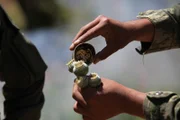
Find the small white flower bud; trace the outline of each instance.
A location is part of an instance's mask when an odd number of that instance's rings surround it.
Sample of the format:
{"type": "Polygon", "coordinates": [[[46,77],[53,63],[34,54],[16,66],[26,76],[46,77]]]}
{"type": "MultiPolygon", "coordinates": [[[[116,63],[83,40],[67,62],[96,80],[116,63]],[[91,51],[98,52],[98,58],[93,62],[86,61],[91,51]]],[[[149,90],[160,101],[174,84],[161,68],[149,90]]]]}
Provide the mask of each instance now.
{"type": "Polygon", "coordinates": [[[74,61],[76,60],[73,59],[66,64],[68,67],[69,72],[71,72],[72,74],[74,66],[74,61]]]}
{"type": "Polygon", "coordinates": [[[79,76],[81,77],[77,77],[75,80],[75,82],[80,88],[84,88],[88,86],[88,77],[86,76],[79,76]]]}
{"type": "Polygon", "coordinates": [[[74,65],[73,69],[73,73],[77,76],[84,76],[88,73],[89,69],[88,65],[83,61],[77,61],[73,62],[73,67],[74,65]]]}
{"type": "Polygon", "coordinates": [[[91,73],[90,76],[89,82],[89,86],[94,87],[96,87],[100,85],[101,84],[101,80],[100,76],[96,73],[91,73]]]}

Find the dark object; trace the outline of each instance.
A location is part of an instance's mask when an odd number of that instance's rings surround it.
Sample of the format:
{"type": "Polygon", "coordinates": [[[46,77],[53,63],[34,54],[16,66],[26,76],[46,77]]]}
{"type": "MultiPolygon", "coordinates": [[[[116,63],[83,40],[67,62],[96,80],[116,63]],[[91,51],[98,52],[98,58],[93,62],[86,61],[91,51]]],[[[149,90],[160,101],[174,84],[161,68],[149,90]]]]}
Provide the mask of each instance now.
{"type": "Polygon", "coordinates": [[[25,39],[25,38],[20,31],[16,26],[12,24],[4,10],[3,10],[1,6],[0,7],[0,39],[1,51],[0,55],[1,61],[1,71],[4,83],[6,84],[3,87],[3,94],[5,99],[4,103],[4,107],[5,119],[3,120],[39,120],[40,118],[41,112],[45,99],[42,91],[43,89],[45,77],[45,72],[47,68],[46,64],[44,62],[35,46],[29,41],[25,39]]]}
{"type": "Polygon", "coordinates": [[[19,30],[16,26],[12,24],[5,12],[1,7],[0,9],[0,15],[1,25],[0,30],[2,34],[0,39],[1,41],[1,48],[2,70],[4,78],[4,79],[8,80],[11,84],[9,85],[15,86],[12,84],[17,84],[17,81],[27,79],[29,79],[29,83],[26,81],[22,81],[18,84],[21,85],[24,83],[25,83],[30,85],[32,81],[30,80],[34,80],[38,79],[44,75],[44,71],[45,71],[47,67],[41,57],[35,46],[29,41],[25,39],[23,35],[21,34],[19,30]]]}
{"type": "Polygon", "coordinates": [[[88,65],[89,65],[93,62],[95,54],[96,54],[95,51],[94,47],[90,44],[86,43],[82,43],[78,45],[75,49],[73,53],[73,59],[75,59],[75,61],[82,60],[88,65]]]}

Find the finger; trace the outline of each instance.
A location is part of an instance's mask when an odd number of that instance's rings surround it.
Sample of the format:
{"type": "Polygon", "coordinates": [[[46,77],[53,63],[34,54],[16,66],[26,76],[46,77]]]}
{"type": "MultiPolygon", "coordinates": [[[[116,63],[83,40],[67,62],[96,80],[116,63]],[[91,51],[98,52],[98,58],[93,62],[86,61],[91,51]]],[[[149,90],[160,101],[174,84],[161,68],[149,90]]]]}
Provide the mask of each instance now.
{"type": "Polygon", "coordinates": [[[94,99],[94,98],[97,94],[97,89],[96,88],[88,87],[84,89],[81,91],[81,92],[83,96],[83,97],[89,104],[89,100],[94,99]]]}
{"type": "Polygon", "coordinates": [[[107,45],[106,47],[101,50],[101,51],[96,54],[94,59],[93,63],[96,64],[100,61],[105,59],[115,52],[116,50],[112,47],[114,46],[111,46],[107,45]]]}
{"type": "Polygon", "coordinates": [[[72,50],[79,44],[87,41],[91,39],[100,35],[102,33],[100,32],[103,27],[104,27],[104,23],[102,22],[100,22],[100,23],[96,25],[96,26],[92,28],[88,31],[85,33],[74,42],[70,47],[71,51],[72,50]]]}
{"type": "Polygon", "coordinates": [[[74,111],[77,113],[82,114],[80,115],[90,116],[90,113],[88,113],[87,109],[83,108],[80,103],[76,102],[75,103],[73,107],[74,111]]]}
{"type": "Polygon", "coordinates": [[[93,119],[87,116],[83,115],[83,120],[93,120],[93,119]]]}
{"type": "Polygon", "coordinates": [[[75,83],[74,82],[73,91],[72,97],[84,107],[87,107],[87,103],[80,92],[78,85],[75,83]]]}
{"type": "Polygon", "coordinates": [[[100,19],[100,17],[97,17],[97,18],[85,26],[81,28],[79,32],[78,32],[76,36],[72,42],[73,42],[70,47],[70,50],[72,50],[76,47],[75,46],[73,43],[76,41],[78,41],[76,40],[90,29],[97,25],[99,23],[100,19]]]}
{"type": "Polygon", "coordinates": [[[100,19],[99,18],[98,16],[95,20],[94,18],[94,20],[83,27],[82,27],[75,37],[73,41],[74,43],[75,41],[76,40],[82,35],[90,29],[97,25],[98,24],[100,19]]]}

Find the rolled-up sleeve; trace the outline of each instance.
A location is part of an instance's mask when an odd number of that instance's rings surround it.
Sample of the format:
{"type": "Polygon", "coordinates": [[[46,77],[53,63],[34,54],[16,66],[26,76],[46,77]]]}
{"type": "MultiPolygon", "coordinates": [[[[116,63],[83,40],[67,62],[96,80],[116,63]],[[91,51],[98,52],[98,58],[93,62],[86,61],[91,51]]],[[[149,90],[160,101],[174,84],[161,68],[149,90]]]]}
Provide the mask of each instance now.
{"type": "Polygon", "coordinates": [[[140,19],[145,18],[149,19],[151,21],[155,28],[153,40],[153,42],[149,43],[145,42],[141,42],[141,47],[135,49],[141,54],[145,54],[167,50],[171,49],[178,48],[180,47],[180,4],[178,4],[174,6],[175,7],[165,9],[155,10],[149,10],[144,12],[138,13],[140,14],[136,17],[140,19]]]}
{"type": "Polygon", "coordinates": [[[180,96],[173,92],[167,91],[151,91],[153,92],[148,92],[147,95],[146,99],[144,101],[144,113],[146,120],[180,120],[180,96]]]}

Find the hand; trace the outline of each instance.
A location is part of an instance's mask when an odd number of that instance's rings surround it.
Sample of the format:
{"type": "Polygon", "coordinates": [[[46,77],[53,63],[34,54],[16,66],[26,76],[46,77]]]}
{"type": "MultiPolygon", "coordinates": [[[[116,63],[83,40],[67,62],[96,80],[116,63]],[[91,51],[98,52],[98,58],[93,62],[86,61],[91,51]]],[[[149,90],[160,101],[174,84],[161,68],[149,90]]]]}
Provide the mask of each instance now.
{"type": "Polygon", "coordinates": [[[73,41],[72,45],[70,46],[70,50],[72,50],[79,44],[87,41],[95,37],[100,36],[104,37],[107,45],[101,51],[96,54],[94,61],[95,64],[100,61],[105,59],[115,52],[122,48],[123,48],[129,43],[134,40],[145,42],[152,42],[154,34],[154,25],[147,19],[146,18],[132,21],[124,22],[117,21],[106,17],[101,15],[91,22],[80,29],[73,41]]]}
{"type": "Polygon", "coordinates": [[[121,113],[127,113],[138,116],[143,117],[143,101],[145,98],[145,94],[128,88],[114,81],[103,78],[102,79],[102,86],[99,88],[89,88],[81,89],[75,84],[74,83],[73,92],[73,97],[76,101],[75,105],[74,106],[74,111],[78,113],[83,115],[83,119],[86,120],[105,120],[121,113]]]}
{"type": "Polygon", "coordinates": [[[93,21],[81,28],[80,30],[74,39],[72,45],[70,46],[70,50],[72,50],[80,43],[86,42],[87,41],[93,38],[101,35],[102,36],[105,38],[107,46],[95,56],[94,63],[96,63],[107,58],[109,56],[118,50],[124,47],[130,42],[132,41],[131,36],[132,36],[131,32],[131,28],[129,27],[124,23],[111,19],[101,15],[101,16],[98,17],[93,21]]]}

